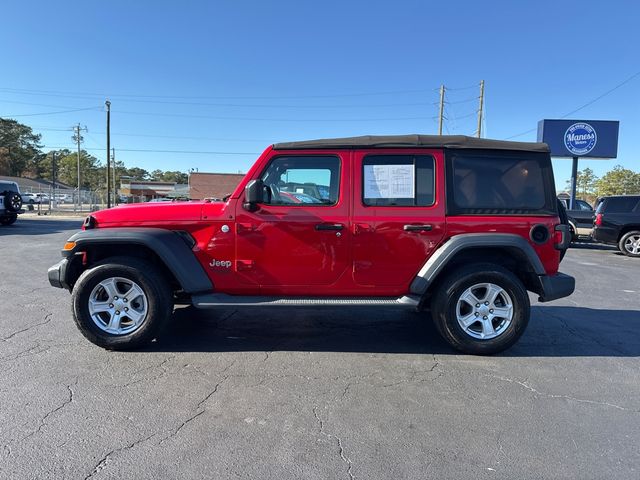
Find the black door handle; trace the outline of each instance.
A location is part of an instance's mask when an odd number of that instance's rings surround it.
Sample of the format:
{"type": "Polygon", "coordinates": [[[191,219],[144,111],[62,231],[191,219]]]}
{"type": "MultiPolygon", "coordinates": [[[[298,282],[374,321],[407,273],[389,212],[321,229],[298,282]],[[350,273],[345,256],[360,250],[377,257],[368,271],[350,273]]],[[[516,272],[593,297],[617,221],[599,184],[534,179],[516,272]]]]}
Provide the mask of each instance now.
{"type": "Polygon", "coordinates": [[[320,224],[316,224],[315,226],[315,230],[320,231],[339,231],[343,229],[345,225],[339,224],[335,224],[324,223],[320,224]]]}
{"type": "Polygon", "coordinates": [[[432,229],[432,225],[414,225],[408,224],[410,225],[404,225],[403,229],[405,230],[403,231],[431,231],[432,229]]]}

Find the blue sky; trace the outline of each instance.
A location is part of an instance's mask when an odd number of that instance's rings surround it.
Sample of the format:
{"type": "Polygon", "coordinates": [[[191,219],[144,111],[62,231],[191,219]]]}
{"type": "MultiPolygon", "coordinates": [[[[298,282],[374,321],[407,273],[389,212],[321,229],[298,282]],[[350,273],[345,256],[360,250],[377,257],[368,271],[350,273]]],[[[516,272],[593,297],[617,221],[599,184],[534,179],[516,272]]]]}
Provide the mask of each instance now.
{"type": "MultiPolygon", "coordinates": [[[[278,141],[369,134],[437,133],[438,86],[448,86],[445,133],[474,134],[479,80],[485,80],[486,137],[504,139],[535,128],[539,119],[560,117],[602,95],[640,71],[639,3],[632,1],[545,1],[527,2],[505,1],[282,1],[162,1],[56,2],[11,0],[3,3],[3,50],[0,80],[0,115],[31,125],[47,146],[73,148],[70,127],[79,122],[88,128],[84,146],[104,162],[105,134],[104,100],[112,101],[112,147],[127,166],[167,170],[229,172],[246,171],[266,145],[278,141]]],[[[582,119],[620,120],[619,158],[611,161],[582,161],[580,167],[589,166],[600,174],[617,164],[640,171],[640,75],[571,117],[582,119]]],[[[557,185],[563,186],[570,173],[570,160],[554,160],[557,185]]],[[[533,142],[537,134],[532,131],[513,139],[533,142]]]]}

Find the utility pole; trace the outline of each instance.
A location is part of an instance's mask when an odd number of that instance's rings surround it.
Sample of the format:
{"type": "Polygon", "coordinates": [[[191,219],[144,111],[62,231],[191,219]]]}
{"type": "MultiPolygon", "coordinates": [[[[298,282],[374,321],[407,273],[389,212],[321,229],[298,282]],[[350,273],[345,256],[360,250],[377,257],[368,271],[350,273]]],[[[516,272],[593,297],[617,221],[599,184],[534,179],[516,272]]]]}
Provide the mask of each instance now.
{"type": "Polygon", "coordinates": [[[481,133],[483,113],[484,93],[484,80],[481,80],[480,85],[479,108],[478,112],[478,116],[477,137],[479,138],[481,137],[481,133]]]}
{"type": "Polygon", "coordinates": [[[110,110],[111,102],[106,99],[105,104],[107,109],[106,138],[106,147],[107,167],[106,171],[107,175],[107,208],[111,208],[111,188],[110,165],[110,156],[111,152],[110,143],[110,110]]]}
{"type": "Polygon", "coordinates": [[[441,85],[440,90],[440,94],[439,115],[439,122],[438,135],[442,135],[443,127],[444,113],[445,85],[441,85]]]}
{"type": "Polygon", "coordinates": [[[117,194],[116,173],[116,169],[117,169],[116,165],[115,148],[112,148],[112,167],[113,189],[113,197],[114,205],[118,203],[116,199],[117,199],[117,194]]]}
{"type": "Polygon", "coordinates": [[[77,144],[77,193],[78,195],[77,200],[77,204],[80,209],[81,207],[81,156],[80,145],[83,140],[81,134],[81,130],[88,131],[86,125],[83,130],[78,123],[74,128],[74,135],[73,140],[75,140],[77,144]]]}

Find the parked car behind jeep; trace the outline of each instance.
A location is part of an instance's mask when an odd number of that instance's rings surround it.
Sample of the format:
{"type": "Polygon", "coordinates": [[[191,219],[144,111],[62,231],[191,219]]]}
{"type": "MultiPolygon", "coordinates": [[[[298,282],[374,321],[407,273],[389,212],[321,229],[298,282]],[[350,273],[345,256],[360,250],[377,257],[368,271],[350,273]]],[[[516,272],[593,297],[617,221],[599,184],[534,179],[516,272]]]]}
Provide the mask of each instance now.
{"type": "Polygon", "coordinates": [[[628,195],[624,196],[610,196],[598,198],[593,235],[595,241],[607,244],[616,245],[623,254],[632,257],[640,257],[640,195],[628,195]]]}
{"type": "Polygon", "coordinates": [[[558,198],[563,204],[566,210],[573,233],[572,241],[577,241],[582,236],[587,237],[591,237],[593,230],[593,225],[595,217],[595,213],[593,207],[586,201],[579,199],[575,199],[573,210],[570,207],[570,199],[564,196],[559,195],[558,198]]]}

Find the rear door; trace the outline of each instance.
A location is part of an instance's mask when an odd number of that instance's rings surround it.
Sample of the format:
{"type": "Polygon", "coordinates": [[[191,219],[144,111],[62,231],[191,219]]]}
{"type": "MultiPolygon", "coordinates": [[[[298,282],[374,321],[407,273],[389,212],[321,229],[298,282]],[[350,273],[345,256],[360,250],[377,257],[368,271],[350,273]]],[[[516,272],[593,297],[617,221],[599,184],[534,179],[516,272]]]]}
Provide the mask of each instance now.
{"type": "Polygon", "coordinates": [[[443,238],[445,232],[444,177],[442,151],[417,149],[413,150],[372,149],[355,152],[353,166],[353,222],[352,273],[354,283],[367,290],[374,288],[377,295],[393,295],[406,293],[412,280],[443,238]]]}

